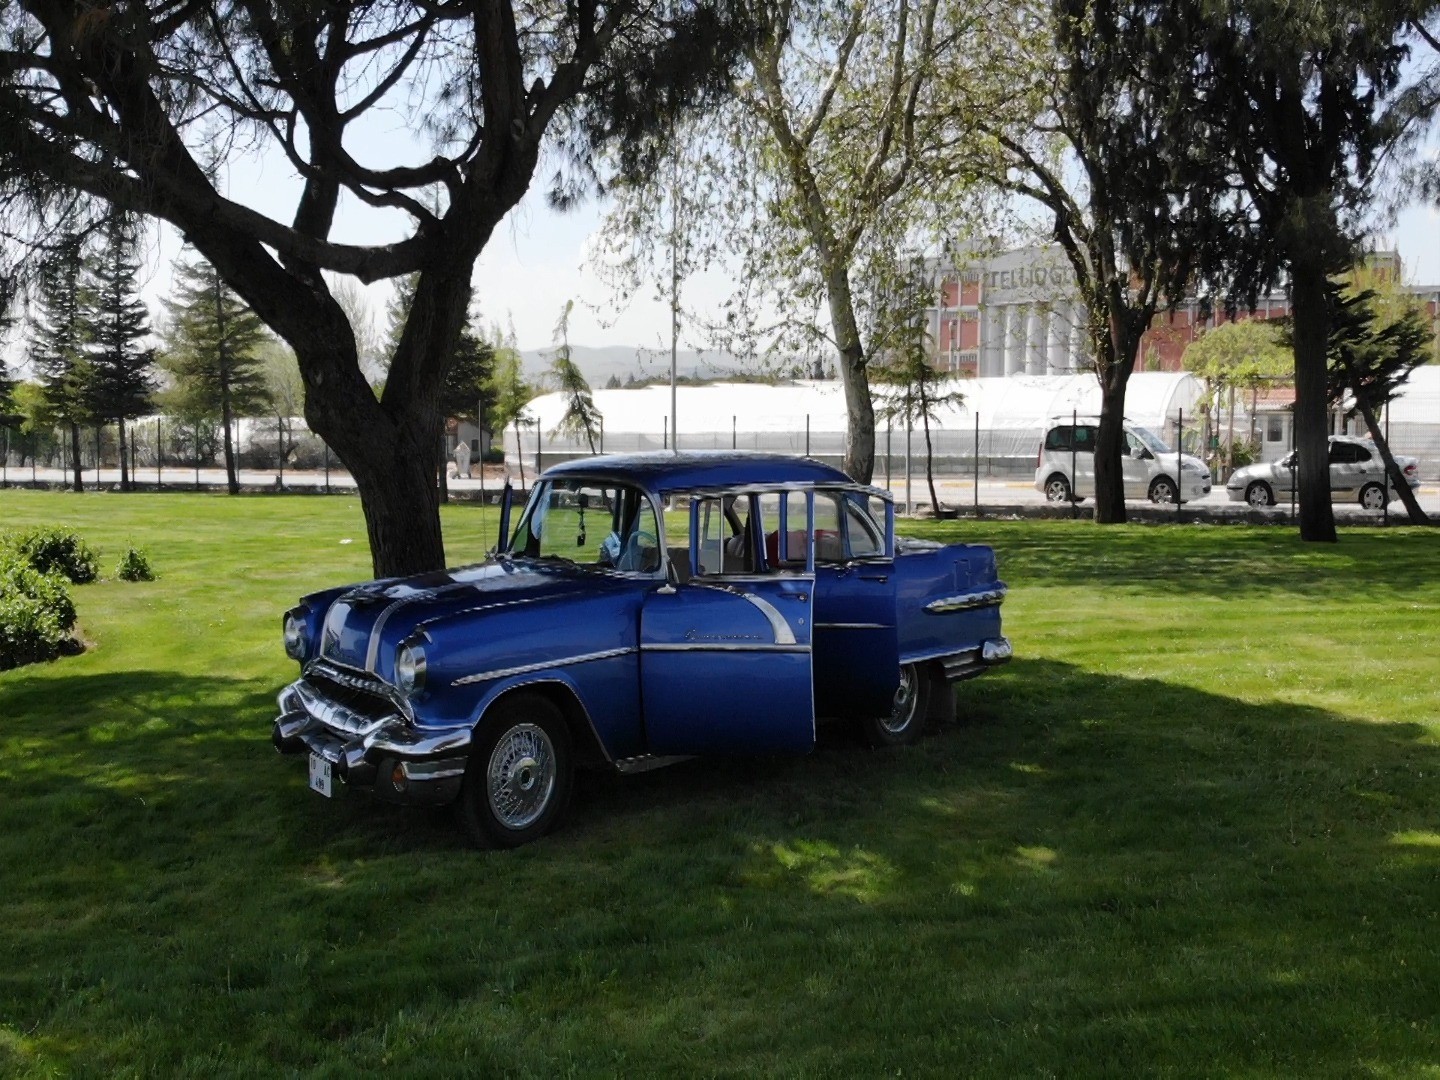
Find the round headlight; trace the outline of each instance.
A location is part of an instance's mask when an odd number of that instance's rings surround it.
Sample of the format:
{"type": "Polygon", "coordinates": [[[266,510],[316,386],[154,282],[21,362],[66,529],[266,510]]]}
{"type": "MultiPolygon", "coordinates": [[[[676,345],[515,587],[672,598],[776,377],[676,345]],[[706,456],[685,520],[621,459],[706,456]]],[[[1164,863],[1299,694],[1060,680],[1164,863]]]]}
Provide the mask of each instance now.
{"type": "Polygon", "coordinates": [[[305,623],[293,611],[285,616],[283,626],[283,640],[286,654],[293,659],[299,660],[303,659],[306,646],[305,623]]]}
{"type": "Polygon", "coordinates": [[[403,644],[397,653],[395,667],[395,678],[398,689],[408,697],[423,689],[426,671],[426,660],[423,648],[417,644],[403,644]]]}

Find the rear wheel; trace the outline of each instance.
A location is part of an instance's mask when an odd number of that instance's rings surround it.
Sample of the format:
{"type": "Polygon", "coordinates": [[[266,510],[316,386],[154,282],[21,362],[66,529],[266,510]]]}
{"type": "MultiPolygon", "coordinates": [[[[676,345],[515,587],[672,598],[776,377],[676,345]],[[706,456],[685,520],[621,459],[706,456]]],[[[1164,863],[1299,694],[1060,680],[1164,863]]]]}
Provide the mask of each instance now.
{"type": "Polygon", "coordinates": [[[455,805],[457,819],[471,841],[481,848],[513,848],[532,841],[551,831],[563,815],[574,783],[570,734],[559,711],[550,701],[536,694],[521,693],[500,702],[484,720],[473,744],[459,798],[455,805]]]}
{"type": "Polygon", "coordinates": [[[1072,498],[1072,490],[1069,481],[1062,474],[1054,474],[1048,478],[1045,484],[1044,491],[1047,501],[1054,503],[1070,502],[1072,498]]]}
{"type": "Polygon", "coordinates": [[[1274,490],[1266,483],[1262,481],[1254,481],[1246,488],[1245,497],[1247,503],[1252,507],[1261,508],[1269,507],[1275,504],[1274,490]]]}
{"type": "Polygon", "coordinates": [[[891,711],[887,716],[868,719],[863,722],[864,732],[869,742],[875,746],[892,746],[915,742],[922,733],[929,707],[931,688],[928,675],[913,663],[901,666],[899,683],[895,693],[891,711]]]}
{"type": "Polygon", "coordinates": [[[1162,476],[1155,479],[1152,483],[1148,492],[1150,501],[1157,504],[1173,504],[1177,498],[1177,489],[1175,484],[1170,478],[1162,476]]]}
{"type": "Polygon", "coordinates": [[[1361,488],[1359,495],[1359,503],[1365,510],[1378,511],[1383,510],[1387,502],[1384,489],[1379,483],[1368,483],[1361,488]]]}

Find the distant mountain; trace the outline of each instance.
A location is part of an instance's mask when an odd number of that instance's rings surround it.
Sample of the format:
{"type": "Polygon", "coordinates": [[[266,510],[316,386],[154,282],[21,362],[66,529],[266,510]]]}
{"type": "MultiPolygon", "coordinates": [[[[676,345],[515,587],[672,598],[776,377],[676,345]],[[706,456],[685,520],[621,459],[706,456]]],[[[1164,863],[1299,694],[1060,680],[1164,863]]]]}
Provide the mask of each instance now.
{"type": "MultiPolygon", "coordinates": [[[[591,347],[576,345],[571,348],[572,358],[593,389],[602,389],[613,375],[623,384],[631,376],[638,380],[668,375],[670,358],[668,351],[623,346],[591,347]]],[[[746,368],[739,359],[725,352],[684,349],[677,352],[677,372],[680,376],[723,379],[727,374],[743,372],[746,368]]],[[[555,349],[525,350],[521,353],[525,375],[529,381],[536,382],[549,371],[555,349]]]]}

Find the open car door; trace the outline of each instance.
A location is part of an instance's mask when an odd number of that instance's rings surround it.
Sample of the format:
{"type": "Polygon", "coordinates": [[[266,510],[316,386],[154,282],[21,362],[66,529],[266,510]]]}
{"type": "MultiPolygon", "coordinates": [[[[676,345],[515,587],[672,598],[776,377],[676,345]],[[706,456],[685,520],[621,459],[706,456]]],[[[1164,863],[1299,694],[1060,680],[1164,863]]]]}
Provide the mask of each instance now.
{"type": "Polygon", "coordinates": [[[803,539],[804,551],[794,569],[767,569],[759,573],[758,540],[748,516],[736,532],[735,501],[750,499],[746,493],[696,497],[690,505],[689,573],[646,597],[640,625],[641,702],[648,750],[656,755],[804,753],[814,748],[815,730],[811,656],[814,592],[813,495],[806,494],[804,520],[788,526],[803,539]]]}

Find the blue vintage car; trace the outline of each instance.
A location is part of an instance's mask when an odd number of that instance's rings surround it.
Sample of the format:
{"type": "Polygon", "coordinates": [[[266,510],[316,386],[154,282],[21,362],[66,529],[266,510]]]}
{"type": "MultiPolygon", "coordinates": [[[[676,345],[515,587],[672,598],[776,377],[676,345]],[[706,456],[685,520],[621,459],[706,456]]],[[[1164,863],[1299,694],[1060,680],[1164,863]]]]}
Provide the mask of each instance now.
{"type": "Polygon", "coordinates": [[[999,618],[1005,593],[990,547],[896,540],[891,496],[817,462],[770,455],[688,453],[598,457],[554,466],[539,479],[512,534],[507,490],[498,549],[481,564],[426,575],[343,586],[310,595],[284,617],[284,646],[303,674],[280,693],[272,741],[282,753],[308,755],[311,788],[329,797],[339,782],[395,802],[453,805],[468,836],[482,847],[512,847],[544,835],[563,816],[576,767],[638,771],[701,754],[806,754],[815,744],[817,718],[855,720],[879,746],[910,742],[930,718],[954,712],[952,681],[976,676],[1012,655],[999,618]]]}

